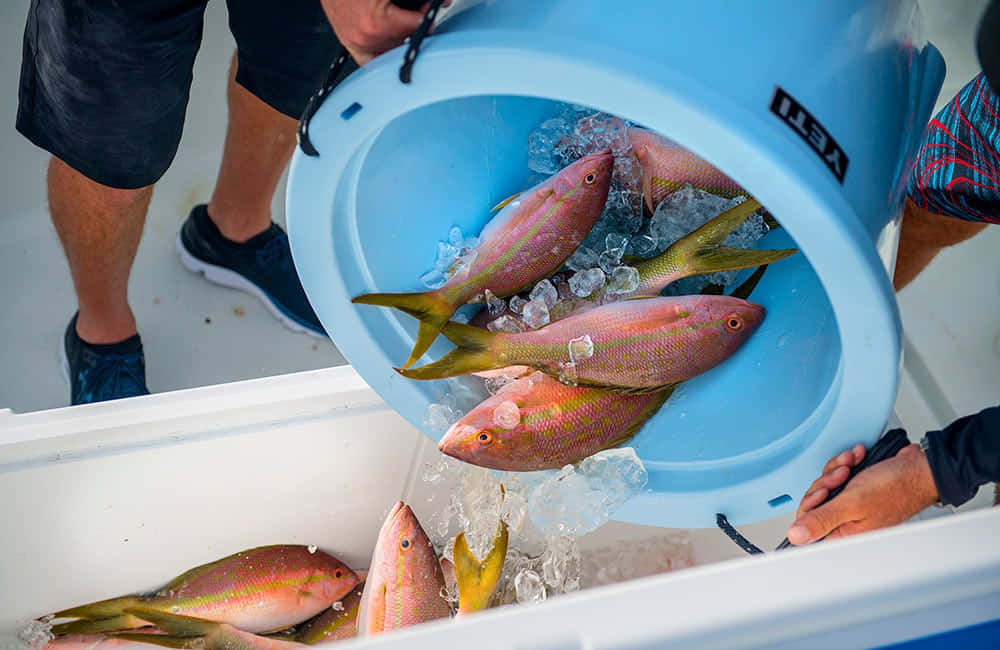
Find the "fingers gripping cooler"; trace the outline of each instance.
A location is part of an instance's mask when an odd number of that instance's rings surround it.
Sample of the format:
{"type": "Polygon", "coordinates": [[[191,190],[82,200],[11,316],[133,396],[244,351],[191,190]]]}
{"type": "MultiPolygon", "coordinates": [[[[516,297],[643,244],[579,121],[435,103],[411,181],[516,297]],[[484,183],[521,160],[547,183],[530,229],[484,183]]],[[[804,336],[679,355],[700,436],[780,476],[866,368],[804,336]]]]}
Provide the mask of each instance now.
{"type": "MultiPolygon", "coordinates": [[[[618,511],[616,517],[637,523],[689,527],[712,527],[717,511],[737,522],[752,522],[787,512],[829,456],[858,441],[871,444],[883,430],[895,398],[900,357],[900,324],[890,280],[906,181],[912,155],[940,88],[945,66],[937,50],[923,41],[915,1],[802,3],[793,1],[670,3],[638,1],[613,6],[596,0],[506,0],[475,5],[445,21],[424,43],[408,86],[397,79],[403,48],[380,57],[341,84],[314,116],[309,133],[319,157],[296,152],[289,179],[287,210],[293,256],[309,297],[330,335],[363,378],[408,421],[420,428],[426,407],[446,391],[471,387],[475,379],[417,382],[395,374],[414,343],[417,321],[390,309],[351,304],[351,298],[370,291],[423,291],[418,278],[432,266],[434,246],[454,224],[474,234],[490,219],[489,206],[526,187],[528,134],[566,102],[617,115],[663,134],[713,163],[757,198],[783,225],[760,241],[761,248],[797,247],[802,253],[771,267],[751,298],[768,310],[763,325],[731,359],[686,384],[631,442],[649,472],[648,490],[618,511]]],[[[441,358],[452,346],[440,336],[422,361],[441,358]]]]}

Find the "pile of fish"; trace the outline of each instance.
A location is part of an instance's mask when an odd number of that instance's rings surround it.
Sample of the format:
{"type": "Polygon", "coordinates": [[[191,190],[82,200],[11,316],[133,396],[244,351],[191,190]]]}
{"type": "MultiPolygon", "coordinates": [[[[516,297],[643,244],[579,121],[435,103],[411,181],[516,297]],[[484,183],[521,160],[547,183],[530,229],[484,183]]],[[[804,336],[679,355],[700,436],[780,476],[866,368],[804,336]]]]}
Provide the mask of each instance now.
{"type": "Polygon", "coordinates": [[[150,644],[173,648],[196,648],[200,650],[287,650],[376,634],[453,615],[447,592],[458,591],[456,616],[488,608],[499,583],[508,547],[508,526],[501,519],[489,550],[482,562],[472,554],[462,532],[453,539],[453,562],[439,557],[410,507],[400,502],[391,509],[381,528],[367,573],[354,571],[334,557],[312,546],[279,545],[254,548],[187,571],[153,594],[118,597],[58,611],[44,618],[47,623],[55,621],[46,650],[119,650],[147,648],[150,644]]]}
{"type": "Polygon", "coordinates": [[[443,453],[485,468],[513,471],[554,470],[630,440],[669,398],[677,385],[711,369],[731,357],[763,321],[765,309],[740,297],[702,294],[665,297],[660,294],[677,279],[770,265],[797,251],[734,248],[723,243],[739,226],[762,211],[761,205],[716,168],[665,138],[612,117],[595,121],[591,115],[576,128],[610,135],[588,141],[614,145],[596,152],[576,151],[577,159],[534,187],[504,200],[477,238],[451,237],[465,247],[447,271],[451,275],[434,290],[417,293],[370,293],[355,297],[353,303],[393,307],[419,320],[417,338],[408,359],[397,371],[408,379],[429,380],[474,374],[507,384],[448,428],[438,447],[443,453]],[[607,209],[612,185],[617,197],[632,192],[653,215],[679,191],[695,191],[733,200],[733,205],[652,257],[625,257],[626,244],[608,233],[608,246],[593,268],[580,268],[570,277],[558,273],[580,248],[607,209]],[[435,362],[413,368],[440,333],[457,348],[435,362]],[[485,302],[486,308],[468,324],[451,320],[460,306],[485,302]]]}
{"type": "MultiPolygon", "coordinates": [[[[586,133],[591,151],[555,128],[532,135],[533,168],[557,173],[495,207],[499,212],[476,237],[466,239],[454,229],[432,278],[434,289],[420,293],[373,293],[355,297],[354,303],[394,307],[420,320],[417,338],[409,358],[396,370],[406,377],[423,381],[477,373],[494,393],[451,425],[438,446],[445,454],[479,467],[516,472],[563,469],[554,482],[574,478],[565,466],[580,463],[580,483],[617,462],[598,457],[632,450],[604,451],[630,440],[681,384],[729,359],[760,325],[765,309],[747,300],[748,289],[721,296],[721,286],[698,294],[662,296],[668,286],[682,279],[759,267],[747,285],[752,288],[765,267],[796,252],[727,246],[726,240],[752,218],[762,219],[760,204],[714,167],[661,136],[599,113],[581,118],[574,131],[586,133]],[[669,228],[662,217],[693,197],[725,206],[667,247],[657,245],[669,228]],[[441,359],[413,368],[440,334],[457,346],[441,359]],[[485,303],[486,309],[468,324],[453,319],[458,309],[468,303],[485,303]],[[632,239],[594,229],[608,220],[626,224],[632,239]],[[597,240],[607,247],[599,254],[583,244],[597,240]]],[[[476,557],[462,531],[450,541],[451,558],[440,557],[410,507],[400,502],[391,508],[381,528],[367,571],[356,571],[314,546],[278,545],[251,549],[187,571],[153,594],[123,596],[58,611],[41,619],[52,626],[48,650],[122,650],[152,645],[205,650],[284,650],[388,631],[423,622],[468,614],[511,600],[510,588],[545,599],[542,581],[515,552],[505,574],[509,540],[508,523],[499,511],[494,537],[491,518],[476,542],[485,559],[476,557]]],[[[506,493],[500,484],[500,503],[525,502],[523,494],[506,493]]],[[[589,530],[607,518],[600,519],[577,522],[575,529],[589,530]]],[[[535,486],[534,493],[547,491],[550,481],[535,486]]]]}

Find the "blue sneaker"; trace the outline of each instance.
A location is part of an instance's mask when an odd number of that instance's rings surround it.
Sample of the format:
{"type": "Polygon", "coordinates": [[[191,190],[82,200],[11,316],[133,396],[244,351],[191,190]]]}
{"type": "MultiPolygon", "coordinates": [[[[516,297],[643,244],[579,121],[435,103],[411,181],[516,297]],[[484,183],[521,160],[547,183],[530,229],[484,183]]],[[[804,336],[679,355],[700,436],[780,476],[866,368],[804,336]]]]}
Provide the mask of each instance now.
{"type": "Polygon", "coordinates": [[[306,296],[293,264],[287,234],[276,224],[272,223],[269,229],[244,243],[237,243],[225,238],[208,216],[206,206],[202,204],[195,207],[181,228],[177,241],[177,248],[182,264],[190,271],[203,274],[206,279],[215,283],[247,292],[259,298],[276,318],[291,330],[326,339],[326,334],[306,296]]]}
{"type": "Polygon", "coordinates": [[[118,343],[108,344],[91,344],[81,339],[76,330],[77,315],[73,316],[66,330],[61,351],[63,370],[70,387],[72,405],[84,404],[149,394],[145,379],[143,352],[140,337],[136,335],[118,343]]]}

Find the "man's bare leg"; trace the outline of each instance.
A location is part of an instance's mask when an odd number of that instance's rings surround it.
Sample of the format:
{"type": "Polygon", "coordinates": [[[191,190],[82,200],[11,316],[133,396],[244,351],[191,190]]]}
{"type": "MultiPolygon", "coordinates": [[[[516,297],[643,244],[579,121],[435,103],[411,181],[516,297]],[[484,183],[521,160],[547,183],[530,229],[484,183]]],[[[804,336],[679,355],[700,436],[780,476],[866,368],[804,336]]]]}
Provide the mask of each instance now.
{"type": "Polygon", "coordinates": [[[966,241],[983,230],[987,224],[967,221],[931,212],[920,208],[908,198],[903,217],[894,278],[895,289],[899,291],[911,282],[933,259],[943,248],[966,241]]]}
{"type": "Polygon", "coordinates": [[[92,181],[54,156],[50,162],[48,174],[48,195],[51,217],[66,254],[78,299],[79,315],[76,326],[78,335],[86,342],[100,344],[120,342],[136,334],[136,321],[128,303],[128,279],[139,243],[153,189],[149,186],[134,190],[114,189],[92,181]]]}
{"type": "Polygon", "coordinates": [[[235,54],[231,66],[228,87],[229,119],[224,151],[215,189],[208,207],[209,216],[226,238],[241,243],[266,230],[271,222],[271,204],[274,192],[294,148],[297,122],[268,105],[235,82],[237,63],[235,54]]]}

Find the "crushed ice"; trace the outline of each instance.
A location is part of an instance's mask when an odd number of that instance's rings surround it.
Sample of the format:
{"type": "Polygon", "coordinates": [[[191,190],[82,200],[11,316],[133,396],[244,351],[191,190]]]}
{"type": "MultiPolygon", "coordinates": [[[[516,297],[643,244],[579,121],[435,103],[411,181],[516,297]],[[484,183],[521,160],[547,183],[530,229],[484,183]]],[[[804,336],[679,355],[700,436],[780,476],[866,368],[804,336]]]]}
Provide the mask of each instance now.
{"type": "MultiPolygon", "coordinates": [[[[470,549],[477,558],[485,557],[496,533],[498,520],[502,518],[509,525],[510,545],[494,604],[539,602],[550,597],[579,590],[583,579],[581,555],[576,538],[600,527],[632,496],[641,491],[646,482],[646,472],[632,448],[606,450],[581,461],[576,468],[569,466],[557,471],[525,472],[500,472],[469,465],[443,457],[437,463],[425,466],[424,480],[436,485],[446,481],[453,486],[447,507],[435,509],[426,528],[435,546],[443,556],[451,560],[452,540],[459,531],[464,531],[470,549]]],[[[513,383],[530,384],[532,378],[526,377],[513,383]]]]}

